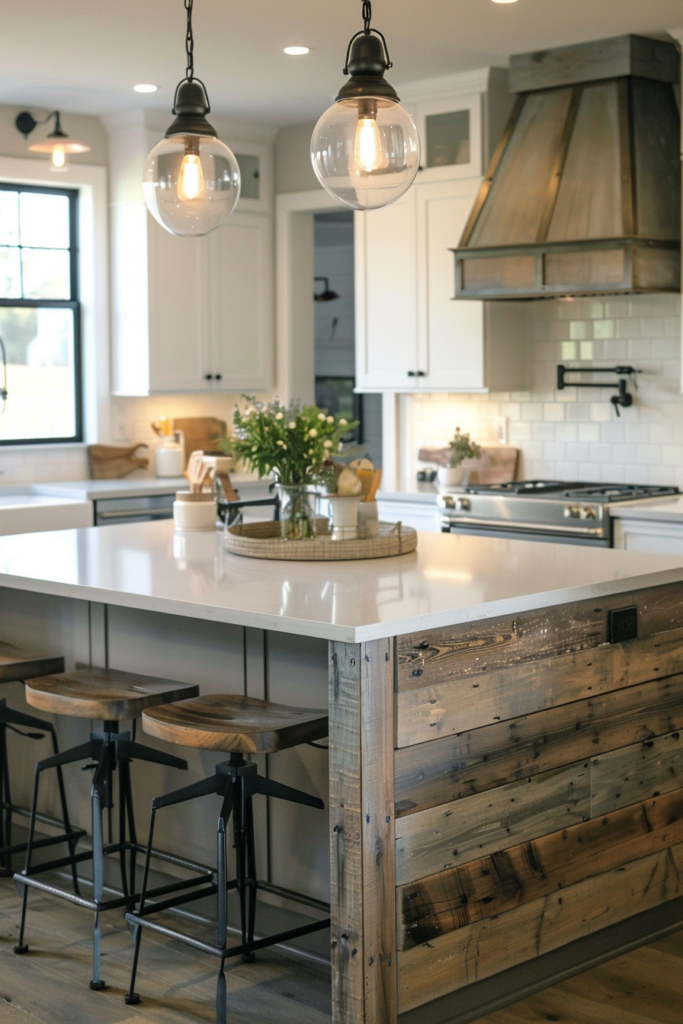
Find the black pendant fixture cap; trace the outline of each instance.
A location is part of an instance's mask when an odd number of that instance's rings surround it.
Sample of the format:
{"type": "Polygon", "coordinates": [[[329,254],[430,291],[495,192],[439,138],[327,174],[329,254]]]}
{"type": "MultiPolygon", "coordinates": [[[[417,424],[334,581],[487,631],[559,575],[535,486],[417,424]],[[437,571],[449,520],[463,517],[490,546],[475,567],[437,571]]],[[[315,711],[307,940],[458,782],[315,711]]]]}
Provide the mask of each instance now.
{"type": "Polygon", "coordinates": [[[360,32],[350,41],[346,65],[344,72],[350,76],[349,80],[340,90],[335,102],[352,99],[361,99],[367,97],[378,97],[398,104],[399,98],[395,90],[384,78],[385,71],[392,66],[388,58],[384,37],[374,30],[367,32],[360,32]]]}
{"type": "Polygon", "coordinates": [[[167,138],[182,135],[191,135],[216,138],[218,133],[206,118],[206,114],[210,112],[210,106],[206,89],[202,81],[196,78],[181,80],[176,89],[173,112],[177,117],[165,133],[167,138]]]}

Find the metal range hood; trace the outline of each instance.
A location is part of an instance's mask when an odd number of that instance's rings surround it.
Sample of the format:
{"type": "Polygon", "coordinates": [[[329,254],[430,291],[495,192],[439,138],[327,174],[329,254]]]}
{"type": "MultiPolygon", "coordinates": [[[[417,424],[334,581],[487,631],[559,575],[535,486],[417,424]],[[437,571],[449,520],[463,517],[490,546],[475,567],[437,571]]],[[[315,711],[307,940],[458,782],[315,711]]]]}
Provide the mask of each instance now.
{"type": "Polygon", "coordinates": [[[632,35],[511,58],[511,91],[519,94],[511,119],[491,163],[456,253],[456,298],[507,299],[645,292],[680,292],[681,192],[680,115],[673,86],[679,81],[680,57],[674,44],[632,35]]]}

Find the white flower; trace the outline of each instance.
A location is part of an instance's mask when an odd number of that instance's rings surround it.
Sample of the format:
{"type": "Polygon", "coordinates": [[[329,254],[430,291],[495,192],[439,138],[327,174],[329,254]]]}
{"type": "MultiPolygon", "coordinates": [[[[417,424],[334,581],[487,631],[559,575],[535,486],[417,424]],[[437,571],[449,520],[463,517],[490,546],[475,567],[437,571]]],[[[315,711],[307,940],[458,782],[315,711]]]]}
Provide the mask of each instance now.
{"type": "Polygon", "coordinates": [[[326,417],[325,413],[322,413],[322,412],[318,414],[318,419],[323,422],[325,421],[327,417],[326,417]]]}
{"type": "Polygon", "coordinates": [[[334,422],[334,417],[330,415],[331,416],[327,416],[326,421],[329,424],[333,424],[334,422]]]}
{"type": "Polygon", "coordinates": [[[284,449],[286,449],[286,445],[285,442],[281,440],[277,440],[276,444],[284,449]]]}
{"type": "Polygon", "coordinates": [[[290,421],[288,424],[288,428],[291,429],[296,429],[296,422],[294,421],[290,421]]]}
{"type": "Polygon", "coordinates": [[[317,437],[318,432],[315,428],[311,428],[308,433],[309,437],[313,438],[317,437]]]}
{"type": "Polygon", "coordinates": [[[323,442],[323,446],[327,449],[333,447],[333,442],[330,440],[326,440],[323,442]]]}
{"type": "Polygon", "coordinates": [[[254,445],[251,450],[255,453],[256,452],[258,451],[258,446],[254,445]]]}
{"type": "Polygon", "coordinates": [[[285,415],[281,412],[277,412],[275,416],[275,420],[279,421],[283,419],[285,415]]]}
{"type": "Polygon", "coordinates": [[[344,426],[348,425],[348,421],[346,419],[342,418],[340,419],[339,420],[339,424],[340,426],[344,426]]]}

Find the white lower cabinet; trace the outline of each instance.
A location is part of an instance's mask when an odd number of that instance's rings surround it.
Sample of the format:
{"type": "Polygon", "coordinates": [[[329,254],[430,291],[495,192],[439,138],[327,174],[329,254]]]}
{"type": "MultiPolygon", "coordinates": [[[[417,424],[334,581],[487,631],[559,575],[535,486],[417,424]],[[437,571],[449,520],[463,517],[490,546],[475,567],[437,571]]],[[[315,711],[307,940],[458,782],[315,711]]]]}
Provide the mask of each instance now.
{"type": "Polygon", "coordinates": [[[427,503],[408,501],[378,500],[378,509],[380,521],[393,523],[401,521],[405,525],[422,532],[439,532],[440,526],[435,503],[427,503]]]}
{"type": "Polygon", "coordinates": [[[653,521],[649,520],[617,519],[614,525],[614,547],[625,550],[647,553],[683,555],[683,523],[653,521]]]}
{"type": "Polygon", "coordinates": [[[451,391],[524,390],[528,385],[527,304],[455,300],[455,267],[452,249],[457,246],[479,188],[480,178],[416,184],[400,201],[383,210],[356,214],[356,387],[362,391],[451,391]]]}

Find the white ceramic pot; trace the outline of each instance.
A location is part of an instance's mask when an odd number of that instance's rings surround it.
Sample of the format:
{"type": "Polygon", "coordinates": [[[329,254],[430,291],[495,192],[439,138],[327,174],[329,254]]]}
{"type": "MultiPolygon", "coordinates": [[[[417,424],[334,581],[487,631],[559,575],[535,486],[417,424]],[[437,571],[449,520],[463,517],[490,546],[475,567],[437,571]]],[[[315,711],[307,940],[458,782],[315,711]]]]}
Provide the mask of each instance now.
{"type": "Polygon", "coordinates": [[[341,540],[356,539],[358,535],[358,511],[361,500],[361,496],[349,496],[329,495],[328,498],[332,523],[332,539],[341,540]]]}
{"type": "Polygon", "coordinates": [[[437,471],[437,482],[440,487],[445,488],[461,486],[465,483],[465,468],[461,464],[455,467],[446,467],[440,466],[437,471]]]}

